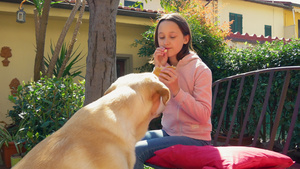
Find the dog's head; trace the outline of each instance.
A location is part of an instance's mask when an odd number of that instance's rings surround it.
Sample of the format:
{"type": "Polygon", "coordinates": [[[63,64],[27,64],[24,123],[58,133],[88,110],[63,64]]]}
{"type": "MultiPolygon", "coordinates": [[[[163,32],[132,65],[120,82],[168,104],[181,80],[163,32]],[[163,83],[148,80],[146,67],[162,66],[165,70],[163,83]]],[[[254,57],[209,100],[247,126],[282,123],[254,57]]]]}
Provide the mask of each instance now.
{"type": "Polygon", "coordinates": [[[106,91],[104,94],[105,95],[109,94],[118,89],[125,92],[126,90],[130,90],[138,95],[139,95],[144,102],[151,101],[153,104],[152,108],[151,113],[156,116],[157,114],[161,113],[169,99],[170,99],[170,92],[168,88],[161,82],[159,80],[153,73],[133,73],[121,77],[116,80],[106,91]]]}
{"type": "Polygon", "coordinates": [[[105,93],[103,97],[106,101],[110,108],[114,113],[118,114],[114,116],[120,119],[126,118],[126,125],[133,125],[135,130],[133,133],[137,141],[141,139],[144,135],[148,128],[148,126],[151,120],[156,117],[164,110],[165,106],[170,98],[170,92],[168,88],[152,73],[140,73],[136,74],[132,74],[126,75],[117,79],[109,88],[105,93]],[[121,116],[125,118],[121,118],[121,116]]]}

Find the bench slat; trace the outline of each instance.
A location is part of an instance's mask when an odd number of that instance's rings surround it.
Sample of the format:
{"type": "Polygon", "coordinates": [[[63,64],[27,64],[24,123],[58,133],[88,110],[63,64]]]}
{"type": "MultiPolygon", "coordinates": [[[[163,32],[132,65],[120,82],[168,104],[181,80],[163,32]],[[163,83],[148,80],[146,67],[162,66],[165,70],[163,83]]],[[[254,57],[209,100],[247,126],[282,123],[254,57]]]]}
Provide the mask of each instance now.
{"type": "Polygon", "coordinates": [[[294,128],[296,123],[299,110],[300,100],[300,82],[298,88],[297,97],[295,103],[295,107],[293,113],[290,126],[288,133],[287,139],[286,140],[286,144],[284,145],[283,152],[281,153],[286,154],[287,154],[290,143],[292,136],[294,128]]]}
{"type": "Polygon", "coordinates": [[[242,145],[242,140],[245,132],[246,126],[248,122],[249,117],[251,108],[252,106],[255,94],[255,92],[256,90],[259,77],[259,73],[255,73],[255,76],[253,85],[249,101],[247,109],[243,123],[242,129],[241,132],[239,139],[238,145],[242,145]]]}
{"type": "Polygon", "coordinates": [[[275,119],[271,134],[270,141],[268,147],[269,150],[272,150],[274,145],[275,139],[275,138],[279,124],[281,117],[282,112],[284,103],[286,96],[288,88],[290,81],[290,71],[287,71],[284,83],[281,94],[279,104],[277,110],[275,119]]]}

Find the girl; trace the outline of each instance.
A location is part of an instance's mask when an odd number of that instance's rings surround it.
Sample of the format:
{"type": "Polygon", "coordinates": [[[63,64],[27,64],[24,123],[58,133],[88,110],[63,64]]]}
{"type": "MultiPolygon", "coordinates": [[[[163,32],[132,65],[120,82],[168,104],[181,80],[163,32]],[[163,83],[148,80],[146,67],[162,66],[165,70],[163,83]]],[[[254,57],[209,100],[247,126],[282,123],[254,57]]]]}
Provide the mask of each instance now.
{"type": "MultiPolygon", "coordinates": [[[[155,40],[156,50],[153,56],[154,58],[155,67],[162,67],[162,72],[159,76],[159,80],[165,84],[170,89],[171,97],[163,113],[162,122],[163,129],[159,130],[148,131],[143,139],[136,144],[136,160],[135,169],[143,169],[145,161],[155,155],[154,152],[177,144],[188,145],[196,145],[201,146],[210,144],[212,127],[211,122],[211,99],[212,95],[211,91],[212,77],[211,71],[192,49],[191,32],[187,22],[181,15],[175,13],[164,15],[158,22],[155,33],[155,40]],[[167,68],[167,66],[175,66],[176,70],[171,68],[167,68]]],[[[161,168],[156,166],[154,168],[161,168]]]]}

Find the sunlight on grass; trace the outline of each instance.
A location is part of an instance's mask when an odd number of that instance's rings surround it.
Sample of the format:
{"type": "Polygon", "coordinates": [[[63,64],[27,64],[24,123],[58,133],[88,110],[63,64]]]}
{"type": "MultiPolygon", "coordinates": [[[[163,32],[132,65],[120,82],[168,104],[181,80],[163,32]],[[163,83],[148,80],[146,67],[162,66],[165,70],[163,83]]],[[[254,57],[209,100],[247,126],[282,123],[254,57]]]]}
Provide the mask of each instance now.
{"type": "Polygon", "coordinates": [[[144,169],[154,169],[154,168],[144,165],[144,169]]]}

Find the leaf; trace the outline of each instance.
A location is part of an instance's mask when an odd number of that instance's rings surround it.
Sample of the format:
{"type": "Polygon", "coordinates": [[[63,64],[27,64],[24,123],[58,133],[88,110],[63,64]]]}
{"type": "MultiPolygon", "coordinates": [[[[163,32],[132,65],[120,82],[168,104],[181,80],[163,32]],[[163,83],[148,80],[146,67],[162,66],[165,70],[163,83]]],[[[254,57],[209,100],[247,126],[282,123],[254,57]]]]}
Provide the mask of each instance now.
{"type": "Polygon", "coordinates": [[[45,128],[49,126],[51,122],[52,124],[52,121],[51,121],[47,121],[45,122],[40,126],[43,128],[45,128]]]}

